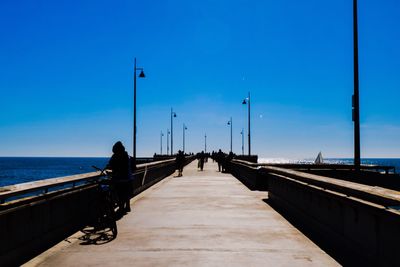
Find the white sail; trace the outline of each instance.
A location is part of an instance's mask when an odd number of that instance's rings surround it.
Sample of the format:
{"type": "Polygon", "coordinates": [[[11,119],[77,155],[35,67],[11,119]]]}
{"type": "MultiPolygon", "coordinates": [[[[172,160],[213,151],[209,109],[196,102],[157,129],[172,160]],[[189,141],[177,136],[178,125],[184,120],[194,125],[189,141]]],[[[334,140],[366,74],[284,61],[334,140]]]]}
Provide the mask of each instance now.
{"type": "Polygon", "coordinates": [[[315,164],[323,164],[324,162],[322,155],[322,154],[320,151],[315,161],[315,164]]]}

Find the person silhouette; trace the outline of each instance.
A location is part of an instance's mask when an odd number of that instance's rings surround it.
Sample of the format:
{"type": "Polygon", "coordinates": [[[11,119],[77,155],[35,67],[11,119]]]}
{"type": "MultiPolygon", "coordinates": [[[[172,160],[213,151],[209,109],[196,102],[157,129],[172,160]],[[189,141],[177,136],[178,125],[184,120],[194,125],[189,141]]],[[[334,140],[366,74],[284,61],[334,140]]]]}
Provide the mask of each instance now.
{"type": "Polygon", "coordinates": [[[224,159],[222,163],[222,171],[224,172],[228,172],[228,167],[230,163],[234,157],[234,156],[233,152],[231,152],[225,157],[224,158],[224,159]]]}
{"type": "Polygon", "coordinates": [[[117,202],[119,208],[117,212],[121,215],[127,212],[131,212],[130,203],[130,198],[133,192],[133,188],[131,176],[130,161],[128,153],[125,150],[125,148],[122,143],[119,141],[114,144],[112,150],[113,154],[106,168],[112,171],[111,179],[115,188],[118,198],[118,204],[117,202]]]}
{"type": "Polygon", "coordinates": [[[218,166],[218,171],[221,172],[222,170],[222,166],[224,159],[225,155],[224,154],[221,150],[220,148],[219,151],[216,153],[215,158],[216,162],[217,160],[218,166]]]}
{"type": "Polygon", "coordinates": [[[184,151],[179,150],[176,157],[176,166],[178,170],[178,177],[181,177],[182,175],[183,169],[185,162],[185,156],[183,152],[184,151]]]}
{"type": "Polygon", "coordinates": [[[201,171],[203,171],[205,159],[205,155],[203,150],[202,152],[198,154],[198,167],[199,167],[201,171]]]}

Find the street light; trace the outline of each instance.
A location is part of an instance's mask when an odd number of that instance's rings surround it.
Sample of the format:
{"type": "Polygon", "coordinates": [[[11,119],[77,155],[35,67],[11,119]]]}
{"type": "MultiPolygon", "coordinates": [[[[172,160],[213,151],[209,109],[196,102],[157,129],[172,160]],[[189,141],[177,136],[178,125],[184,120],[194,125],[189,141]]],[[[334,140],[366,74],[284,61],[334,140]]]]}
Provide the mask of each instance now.
{"type": "Polygon", "coordinates": [[[360,151],[360,117],[359,94],[359,77],[358,54],[358,19],[357,4],[357,0],[353,0],[353,30],[354,52],[354,92],[352,104],[353,110],[352,109],[353,114],[354,128],[354,162],[356,172],[360,171],[361,158],[360,151]]]}
{"type": "Polygon", "coordinates": [[[143,71],[143,68],[138,68],[136,65],[136,58],[134,58],[134,123],[133,146],[133,164],[136,169],[136,141],[137,127],[136,120],[137,116],[136,99],[137,96],[136,91],[136,86],[137,70],[139,70],[141,71],[138,77],[141,78],[145,78],[145,75],[143,71]]]}
{"type": "Polygon", "coordinates": [[[186,125],[184,123],[183,126],[183,152],[185,152],[185,132],[187,129],[186,125]]]}
{"type": "Polygon", "coordinates": [[[162,131],[161,130],[160,139],[160,154],[161,156],[163,152],[162,151],[162,146],[163,148],[162,143],[163,137],[164,135],[162,131]]]}
{"type": "Polygon", "coordinates": [[[167,130],[167,153],[166,153],[168,156],[169,152],[169,138],[170,132],[168,128],[167,130]]]}
{"type": "Polygon", "coordinates": [[[204,137],[205,139],[205,149],[204,150],[206,154],[207,152],[207,137],[206,133],[204,137]]]}
{"type": "Polygon", "coordinates": [[[250,92],[248,92],[248,97],[243,100],[242,104],[246,105],[247,103],[248,105],[248,154],[250,157],[251,153],[251,139],[250,124],[251,126],[250,117],[250,92]]]}
{"type": "Polygon", "coordinates": [[[242,139],[242,147],[241,145],[242,151],[242,155],[244,155],[244,131],[243,127],[241,132],[240,132],[242,139]]]}
{"type": "Polygon", "coordinates": [[[232,121],[232,117],[231,117],[227,124],[230,125],[230,152],[232,152],[232,125],[233,125],[232,121]]]}
{"type": "Polygon", "coordinates": [[[176,113],[172,111],[174,110],[171,107],[171,157],[173,154],[173,118],[177,117],[176,113]]]}

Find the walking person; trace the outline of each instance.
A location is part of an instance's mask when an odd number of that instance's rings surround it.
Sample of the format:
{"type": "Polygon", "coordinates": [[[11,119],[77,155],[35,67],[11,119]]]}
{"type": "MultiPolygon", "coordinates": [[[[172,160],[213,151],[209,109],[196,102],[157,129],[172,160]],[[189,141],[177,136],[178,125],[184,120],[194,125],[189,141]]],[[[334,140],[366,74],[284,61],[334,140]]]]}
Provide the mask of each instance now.
{"type": "Polygon", "coordinates": [[[205,159],[205,155],[203,150],[202,152],[198,154],[198,167],[199,167],[201,171],[203,171],[205,159]]]}
{"type": "Polygon", "coordinates": [[[222,165],[224,160],[224,156],[225,157],[223,152],[222,152],[220,148],[219,151],[216,153],[215,158],[216,162],[217,160],[218,166],[218,171],[221,172],[222,170],[222,165]]]}
{"type": "Polygon", "coordinates": [[[112,171],[111,179],[116,192],[118,197],[118,208],[119,208],[117,212],[121,215],[131,211],[130,204],[130,198],[133,192],[133,188],[131,176],[130,161],[128,153],[125,150],[125,148],[122,143],[119,141],[114,144],[112,150],[113,154],[106,168],[112,171]]]}
{"type": "Polygon", "coordinates": [[[178,177],[181,177],[183,172],[183,168],[185,163],[185,156],[183,152],[184,151],[179,150],[176,157],[176,166],[178,170],[178,177]]]}

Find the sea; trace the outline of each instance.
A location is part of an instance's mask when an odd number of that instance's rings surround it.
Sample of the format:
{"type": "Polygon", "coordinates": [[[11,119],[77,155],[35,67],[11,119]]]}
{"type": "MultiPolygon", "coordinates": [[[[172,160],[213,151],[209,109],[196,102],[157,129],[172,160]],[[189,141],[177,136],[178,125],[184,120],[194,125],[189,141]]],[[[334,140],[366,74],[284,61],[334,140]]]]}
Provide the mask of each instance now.
{"type": "MultiPolygon", "coordinates": [[[[395,173],[400,174],[400,158],[365,158],[361,160],[361,165],[370,165],[389,166],[395,168],[395,173]]],[[[313,164],[315,161],[315,159],[296,159],[274,158],[259,158],[257,163],[262,163],[277,164],[281,163],[290,164],[313,164]]],[[[322,162],[329,164],[339,164],[350,165],[354,163],[354,160],[351,158],[324,158],[322,162]]]]}
{"type": "Polygon", "coordinates": [[[107,165],[109,158],[69,157],[0,157],[0,187],[16,184],[35,181],[44,179],[60,177],[85,173],[96,171],[92,166],[96,166],[100,168],[104,168],[107,165]]]}
{"type": "MultiPolygon", "coordinates": [[[[96,171],[92,166],[96,166],[100,168],[104,168],[110,158],[70,157],[0,157],[0,187],[16,184],[35,181],[44,179],[60,177],[85,173],[96,171]]],[[[374,165],[391,166],[395,167],[397,173],[400,173],[400,158],[375,158],[377,159],[369,158],[367,159],[362,159],[362,164],[374,165]]],[[[260,158],[258,163],[299,163],[310,164],[314,162],[314,159],[296,159],[274,158],[260,158]]],[[[325,163],[338,164],[352,164],[354,160],[343,158],[329,158],[324,160],[325,163]]]]}
{"type": "MultiPolygon", "coordinates": [[[[361,164],[366,165],[372,165],[389,166],[396,167],[400,172],[400,158],[365,158],[361,160],[361,164]]],[[[257,163],[268,163],[273,164],[277,163],[294,164],[311,164],[315,162],[315,158],[313,159],[297,159],[275,158],[259,158],[257,163]]],[[[344,164],[349,165],[354,163],[353,158],[324,158],[323,161],[328,164],[344,164]]]]}

